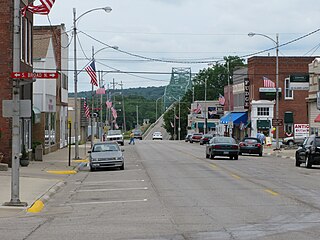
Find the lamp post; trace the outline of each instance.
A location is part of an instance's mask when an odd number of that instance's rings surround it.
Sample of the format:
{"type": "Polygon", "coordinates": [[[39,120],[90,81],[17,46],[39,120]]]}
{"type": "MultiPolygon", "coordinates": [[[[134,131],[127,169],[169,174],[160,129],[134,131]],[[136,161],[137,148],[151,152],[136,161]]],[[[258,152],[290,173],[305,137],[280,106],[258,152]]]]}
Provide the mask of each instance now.
{"type": "Polygon", "coordinates": [[[79,154],[78,137],[79,133],[78,132],[78,113],[77,94],[77,81],[78,83],[77,74],[77,59],[76,46],[77,32],[77,28],[76,24],[79,19],[83,16],[91,12],[98,10],[103,10],[108,13],[112,11],[113,10],[109,7],[102,7],[98,8],[95,8],[87,11],[82,14],[78,17],[76,17],[76,8],[73,8],[73,27],[74,47],[74,101],[75,117],[74,121],[75,133],[75,159],[79,159],[79,154]]]}
{"type": "MultiPolygon", "coordinates": [[[[252,37],[256,35],[262,36],[267,38],[273,42],[275,43],[276,47],[276,119],[279,119],[279,62],[278,58],[279,46],[279,41],[278,32],[276,35],[276,40],[275,40],[268,36],[263,34],[257,33],[252,33],[252,32],[247,35],[250,37],[252,37]]],[[[276,150],[279,150],[279,128],[280,127],[276,126],[276,150]]]]}

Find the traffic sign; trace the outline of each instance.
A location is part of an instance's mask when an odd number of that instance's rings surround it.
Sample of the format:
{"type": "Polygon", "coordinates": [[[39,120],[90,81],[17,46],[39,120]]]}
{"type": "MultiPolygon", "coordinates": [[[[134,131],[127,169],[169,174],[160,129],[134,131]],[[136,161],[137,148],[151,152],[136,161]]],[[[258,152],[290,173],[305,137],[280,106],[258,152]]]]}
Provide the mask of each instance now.
{"type": "Polygon", "coordinates": [[[283,126],[283,119],[272,119],[272,125],[275,126],[283,126]]]}
{"type": "Polygon", "coordinates": [[[58,77],[58,73],[56,72],[22,72],[12,72],[11,74],[11,78],[18,79],[30,79],[34,78],[45,79],[57,79],[58,77]]]}

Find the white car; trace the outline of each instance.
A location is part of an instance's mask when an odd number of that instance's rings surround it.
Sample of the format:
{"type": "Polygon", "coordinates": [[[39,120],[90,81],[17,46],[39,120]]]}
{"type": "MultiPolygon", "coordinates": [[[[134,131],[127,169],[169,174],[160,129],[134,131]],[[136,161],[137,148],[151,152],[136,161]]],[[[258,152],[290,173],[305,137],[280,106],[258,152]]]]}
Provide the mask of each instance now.
{"type": "Polygon", "coordinates": [[[115,141],[122,146],[124,145],[124,138],[121,132],[121,130],[109,130],[106,137],[106,141],[115,141]]]}
{"type": "Polygon", "coordinates": [[[162,140],[162,133],[160,132],[154,132],[153,135],[152,139],[155,140],[162,140]]]}

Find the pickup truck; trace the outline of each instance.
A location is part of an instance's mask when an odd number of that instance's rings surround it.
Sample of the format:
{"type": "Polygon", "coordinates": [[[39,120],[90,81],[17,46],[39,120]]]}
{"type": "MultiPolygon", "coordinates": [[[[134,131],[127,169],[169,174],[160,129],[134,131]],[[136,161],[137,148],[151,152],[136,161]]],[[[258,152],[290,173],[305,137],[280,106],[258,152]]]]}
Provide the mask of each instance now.
{"type": "Polygon", "coordinates": [[[121,132],[121,130],[109,130],[106,137],[106,141],[115,141],[122,146],[124,145],[124,138],[121,132]]]}

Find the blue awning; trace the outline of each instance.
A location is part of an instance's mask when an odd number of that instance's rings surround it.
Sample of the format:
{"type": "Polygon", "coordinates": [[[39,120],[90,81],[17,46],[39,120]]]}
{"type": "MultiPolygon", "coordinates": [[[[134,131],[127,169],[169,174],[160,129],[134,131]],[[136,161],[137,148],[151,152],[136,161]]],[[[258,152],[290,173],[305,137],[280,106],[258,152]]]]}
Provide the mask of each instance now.
{"type": "Polygon", "coordinates": [[[238,124],[242,123],[246,124],[248,119],[248,115],[247,112],[231,112],[221,118],[220,119],[220,123],[223,124],[229,124],[227,123],[232,122],[234,124],[238,124]]]}

